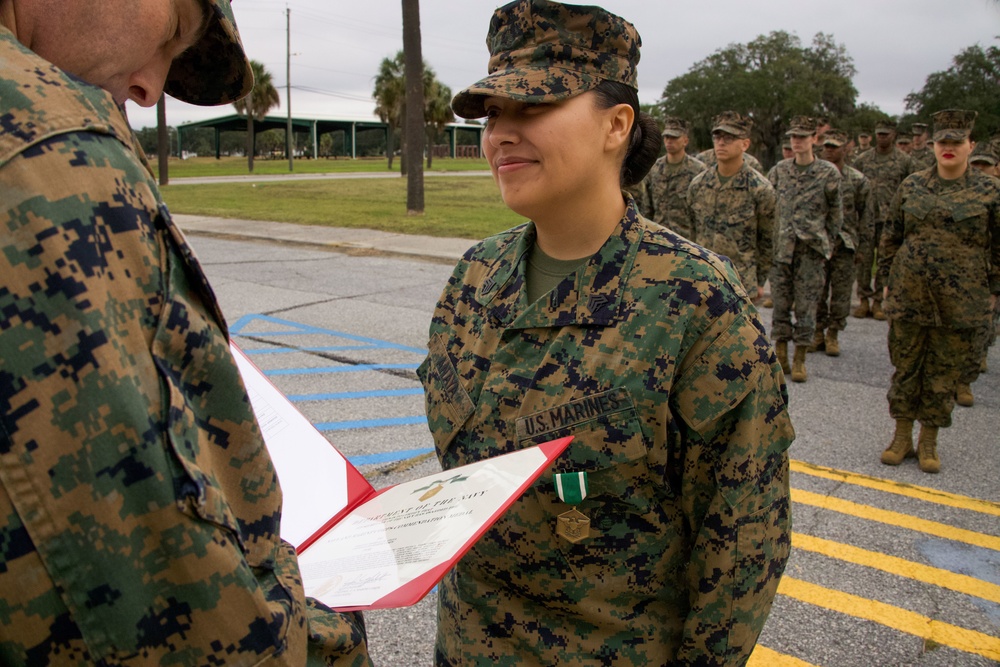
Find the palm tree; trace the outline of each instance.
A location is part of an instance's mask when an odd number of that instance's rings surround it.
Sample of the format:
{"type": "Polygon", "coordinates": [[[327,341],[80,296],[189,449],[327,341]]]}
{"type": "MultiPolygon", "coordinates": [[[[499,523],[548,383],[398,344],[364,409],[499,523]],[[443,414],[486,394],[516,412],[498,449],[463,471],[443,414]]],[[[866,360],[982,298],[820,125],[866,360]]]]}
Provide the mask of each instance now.
{"type": "Polygon", "coordinates": [[[437,80],[432,70],[428,68],[425,72],[424,89],[425,113],[425,130],[428,138],[427,165],[429,170],[432,165],[433,147],[437,138],[444,129],[447,124],[454,121],[455,117],[450,106],[452,95],[451,89],[437,80]]]}
{"type": "Polygon", "coordinates": [[[405,98],[404,51],[399,51],[394,58],[384,58],[380,64],[379,71],[375,78],[373,97],[376,103],[375,112],[381,121],[388,125],[386,152],[388,163],[388,169],[392,170],[392,165],[394,152],[393,143],[396,130],[403,118],[405,98]]]}
{"type": "Polygon", "coordinates": [[[280,95],[273,83],[272,77],[263,64],[255,60],[251,60],[251,65],[254,77],[254,87],[249,95],[233,104],[237,112],[241,115],[246,115],[247,121],[246,150],[249,173],[253,172],[254,155],[255,151],[254,120],[262,121],[271,109],[280,106],[280,95]]]}

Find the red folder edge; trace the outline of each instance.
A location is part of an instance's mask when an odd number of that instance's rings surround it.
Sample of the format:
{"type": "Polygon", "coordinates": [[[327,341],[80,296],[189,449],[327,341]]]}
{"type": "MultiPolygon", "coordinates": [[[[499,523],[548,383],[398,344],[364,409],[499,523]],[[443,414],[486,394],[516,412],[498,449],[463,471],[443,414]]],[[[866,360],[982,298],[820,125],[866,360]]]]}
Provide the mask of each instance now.
{"type": "MultiPolygon", "coordinates": [[[[344,612],[410,606],[417,603],[430,592],[445,575],[468,551],[510,506],[521,497],[524,493],[566,448],[575,436],[567,436],[562,438],[542,443],[537,446],[546,457],[545,461],[538,466],[534,472],[489,519],[459,550],[453,558],[431,569],[379,599],[370,605],[334,607],[335,611],[344,612]]],[[[338,519],[332,521],[308,540],[306,544],[311,544],[323,533],[337,523],[338,519]]],[[[387,487],[375,493],[373,498],[393,487],[387,487]]],[[[344,510],[337,517],[347,512],[344,510]]]]}

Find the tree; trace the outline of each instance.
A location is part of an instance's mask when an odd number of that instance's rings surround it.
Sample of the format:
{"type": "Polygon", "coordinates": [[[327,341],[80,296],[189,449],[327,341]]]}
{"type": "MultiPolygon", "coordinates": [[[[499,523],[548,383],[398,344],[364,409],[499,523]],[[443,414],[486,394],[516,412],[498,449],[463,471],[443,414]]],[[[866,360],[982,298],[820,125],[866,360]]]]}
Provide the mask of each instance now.
{"type": "Polygon", "coordinates": [[[405,97],[405,81],[404,72],[405,64],[403,51],[399,51],[394,58],[384,58],[380,64],[379,71],[375,78],[373,96],[376,103],[375,112],[381,121],[388,125],[386,152],[389,170],[391,171],[394,153],[394,140],[396,129],[402,120],[405,97]]]}
{"type": "Polygon", "coordinates": [[[255,147],[254,126],[254,120],[262,121],[271,109],[280,106],[280,96],[273,83],[272,77],[263,64],[254,60],[250,61],[254,76],[254,87],[249,95],[233,104],[238,114],[245,115],[247,119],[246,152],[248,163],[248,172],[253,173],[255,147]]]}
{"type": "Polygon", "coordinates": [[[892,120],[891,116],[876,106],[870,103],[859,103],[851,114],[836,119],[834,126],[847,132],[849,136],[855,137],[861,132],[873,133],[876,124],[881,121],[892,120]]]}
{"type": "Polygon", "coordinates": [[[427,169],[431,168],[433,150],[438,138],[448,123],[454,122],[455,117],[450,105],[452,94],[451,89],[437,80],[431,68],[424,68],[424,118],[428,149],[427,154],[427,169]]]}
{"type": "Polygon", "coordinates": [[[749,115],[754,121],[752,138],[756,153],[762,154],[765,163],[773,162],[780,154],[780,146],[790,117],[800,114],[836,118],[853,113],[857,92],[852,81],[856,70],[844,46],[836,44],[832,35],[818,33],[809,47],[804,47],[798,37],[783,30],[760,36],[746,44],[731,44],[692,66],[688,72],[667,82],[660,104],[665,114],[679,116],[691,122],[694,142],[701,147],[711,146],[710,132],[711,119],[722,110],[734,110],[749,115]]]}
{"type": "Polygon", "coordinates": [[[974,137],[984,140],[1000,132],[1000,49],[996,45],[985,48],[977,44],[964,50],[953,58],[951,66],[946,70],[930,74],[921,90],[910,94],[905,98],[906,108],[914,113],[921,121],[930,123],[932,114],[942,109],[959,108],[974,110],[979,113],[975,126],[974,137]]]}
{"type": "Polygon", "coordinates": [[[424,199],[423,156],[425,133],[424,65],[422,58],[419,9],[419,0],[402,0],[405,88],[405,106],[406,162],[408,166],[407,183],[407,215],[422,215],[424,211],[424,199]]]}

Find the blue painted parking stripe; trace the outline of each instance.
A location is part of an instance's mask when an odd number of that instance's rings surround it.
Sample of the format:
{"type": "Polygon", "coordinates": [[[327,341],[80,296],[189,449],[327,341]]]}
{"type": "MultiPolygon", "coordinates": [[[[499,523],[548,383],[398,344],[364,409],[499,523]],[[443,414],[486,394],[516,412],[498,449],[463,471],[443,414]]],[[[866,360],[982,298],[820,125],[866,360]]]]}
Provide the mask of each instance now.
{"type": "Polygon", "coordinates": [[[375,454],[365,455],[353,457],[349,457],[348,461],[355,466],[386,463],[412,458],[432,452],[433,448],[383,452],[375,454]]]}
{"type": "Polygon", "coordinates": [[[249,356],[253,355],[284,354],[298,352],[333,352],[363,350],[377,349],[381,349],[381,346],[371,345],[346,345],[342,346],[310,347],[295,348],[289,347],[264,348],[260,349],[243,349],[243,352],[249,356]]]}
{"type": "Polygon", "coordinates": [[[409,388],[405,389],[379,390],[333,393],[305,394],[288,395],[287,398],[294,402],[358,399],[381,397],[391,397],[417,395],[421,395],[424,393],[422,388],[409,388]]]}
{"type": "Polygon", "coordinates": [[[309,375],[314,374],[350,372],[359,372],[373,370],[404,369],[414,369],[418,368],[419,364],[360,364],[356,365],[349,365],[329,367],[277,369],[264,371],[265,376],[309,375]]]}
{"type": "Polygon", "coordinates": [[[245,336],[256,336],[260,337],[273,336],[316,334],[336,337],[373,345],[381,349],[396,349],[412,352],[423,355],[427,353],[426,348],[418,348],[399,344],[377,339],[369,338],[300,323],[264,315],[254,315],[241,316],[235,323],[230,325],[229,330],[232,335],[245,336]],[[252,332],[252,333],[244,331],[251,323],[260,321],[287,327],[283,330],[252,332]]]}
{"type": "Polygon", "coordinates": [[[313,424],[320,431],[335,431],[392,426],[422,424],[426,423],[426,416],[420,415],[421,416],[363,420],[336,422],[324,422],[313,424]]]}

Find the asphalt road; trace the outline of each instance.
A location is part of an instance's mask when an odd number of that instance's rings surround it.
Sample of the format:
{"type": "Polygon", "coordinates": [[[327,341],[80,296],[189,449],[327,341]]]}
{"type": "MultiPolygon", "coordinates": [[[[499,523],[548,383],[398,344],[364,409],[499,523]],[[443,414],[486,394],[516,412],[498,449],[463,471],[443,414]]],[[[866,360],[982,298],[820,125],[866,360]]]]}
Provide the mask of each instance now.
{"type": "MultiPolygon", "coordinates": [[[[844,667],[879,665],[1000,665],[1000,345],[991,350],[989,371],[974,386],[976,406],[955,409],[954,426],[941,432],[939,449],[944,470],[938,475],[923,475],[912,460],[895,469],[879,464],[879,454],[893,434],[884,398],[891,372],[886,349],[886,322],[851,319],[842,337],[842,357],[808,356],[809,382],[789,385],[793,421],[797,435],[791,450],[794,524],[793,551],[777,600],[751,664],[844,667]]],[[[237,341],[264,371],[282,369],[289,373],[271,378],[377,488],[436,471],[415,369],[424,355],[429,315],[451,268],[450,263],[381,256],[369,250],[346,253],[290,245],[192,236],[191,241],[212,282],[237,341]]],[[[377,665],[402,666],[431,664],[435,601],[433,593],[415,607],[366,613],[372,657],[377,665]]]]}

